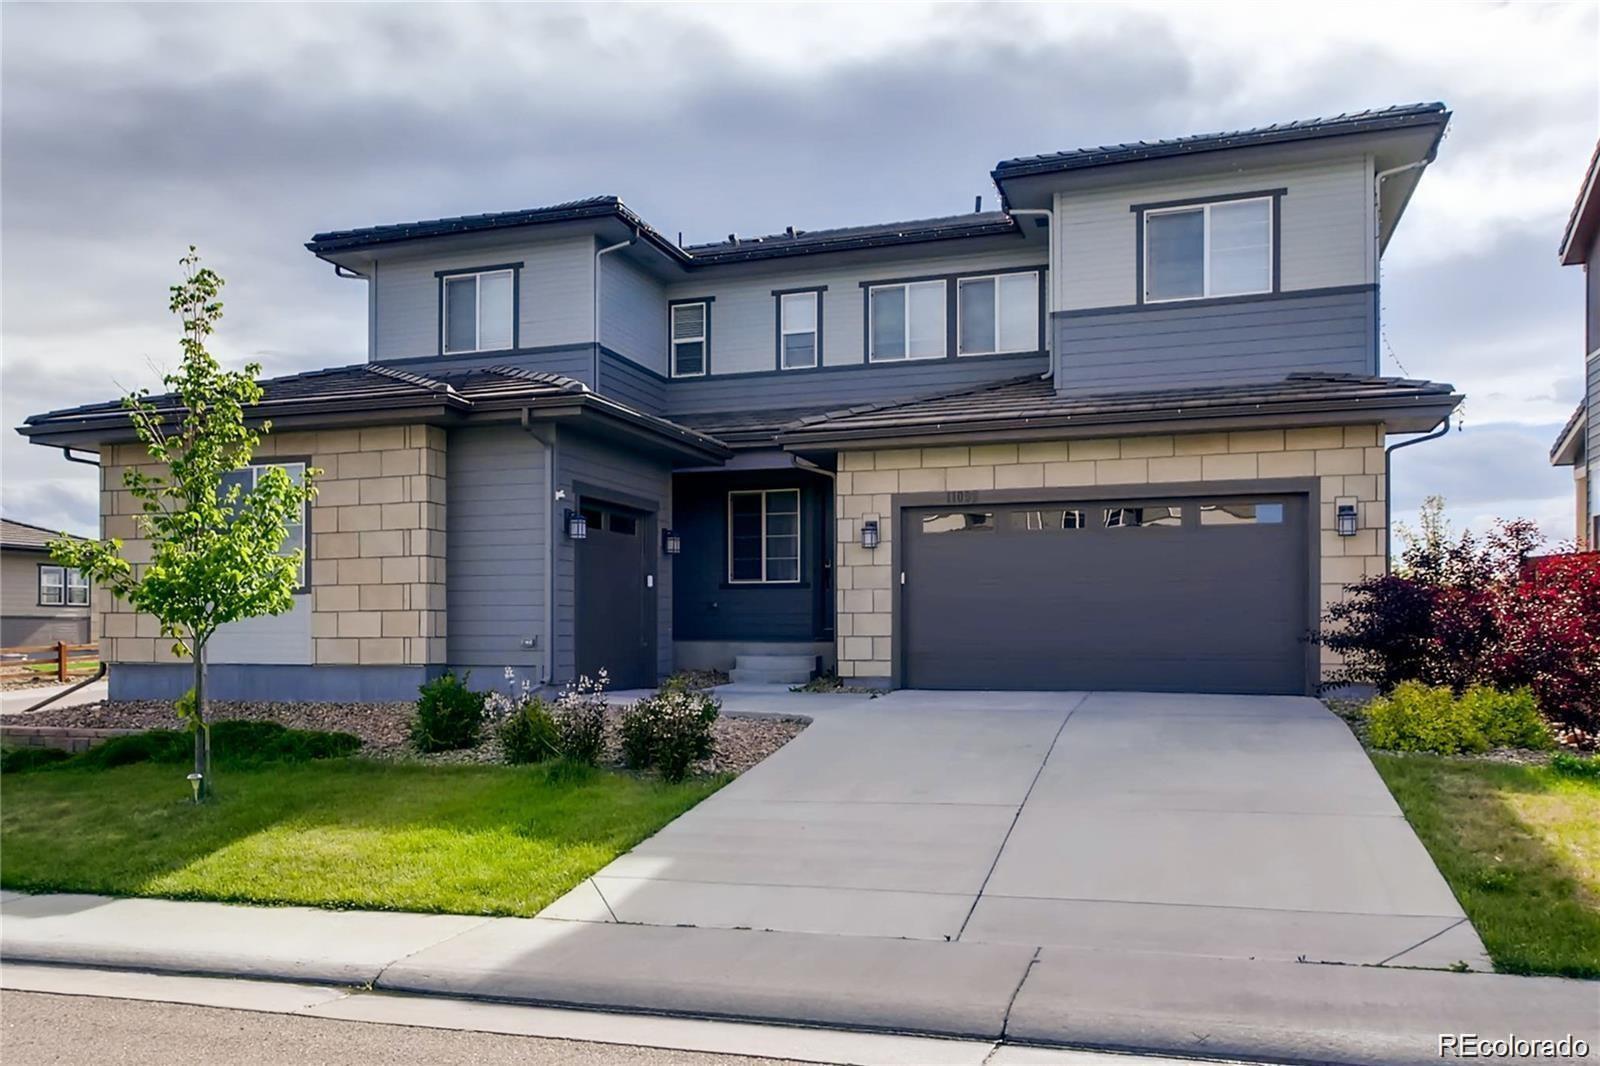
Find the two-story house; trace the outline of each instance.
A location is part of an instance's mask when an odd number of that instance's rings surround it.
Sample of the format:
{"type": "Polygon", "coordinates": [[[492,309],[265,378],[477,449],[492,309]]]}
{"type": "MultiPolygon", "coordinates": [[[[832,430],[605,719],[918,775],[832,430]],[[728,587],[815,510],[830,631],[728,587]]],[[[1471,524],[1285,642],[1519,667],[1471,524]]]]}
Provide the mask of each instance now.
{"type": "Polygon", "coordinates": [[[1579,551],[1600,549],[1600,276],[1593,267],[1600,258],[1600,199],[1595,190],[1600,163],[1600,143],[1596,143],[1576,202],[1569,217],[1559,250],[1561,265],[1582,265],[1585,275],[1585,319],[1584,395],[1549,453],[1552,465],[1572,467],[1574,482],[1574,540],[1579,551]]]}
{"type": "MultiPolygon", "coordinates": [[[[1384,568],[1385,437],[1437,427],[1461,399],[1448,385],[1381,376],[1377,343],[1379,260],[1449,121],[1443,105],[1427,103],[1223,134],[1052,153],[1003,161],[993,171],[1000,211],[680,246],[609,196],[529,210],[317,233],[306,247],[367,290],[368,362],[268,381],[258,414],[274,424],[258,462],[322,467],[321,493],[290,540],[308,550],[304,594],[289,614],[233,625],[212,648],[217,695],[319,698],[406,698],[425,677],[451,667],[493,683],[507,665],[548,683],[605,668],[619,686],[647,685],[675,667],[830,668],[859,683],[937,688],[1086,688],[1301,693],[1314,689],[1326,664],[1308,634],[1346,585],[1384,568]]],[[[100,453],[104,532],[141,551],[121,476],[144,457],[115,403],[35,415],[20,430],[36,443],[100,453]]],[[[101,601],[114,696],[172,695],[188,684],[147,618],[101,601]]]]}

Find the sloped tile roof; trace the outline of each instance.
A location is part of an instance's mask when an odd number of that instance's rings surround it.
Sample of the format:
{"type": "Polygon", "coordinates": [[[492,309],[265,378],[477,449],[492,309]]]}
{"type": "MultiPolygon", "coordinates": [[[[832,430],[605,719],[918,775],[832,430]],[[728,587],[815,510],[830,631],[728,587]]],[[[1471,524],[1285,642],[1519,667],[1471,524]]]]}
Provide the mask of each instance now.
{"type": "Polygon", "coordinates": [[[1452,385],[1420,380],[1349,375],[1300,373],[1276,381],[1099,394],[1057,394],[1053,380],[1035,375],[909,402],[866,405],[802,418],[778,436],[781,442],[798,443],[810,438],[995,428],[1027,428],[1036,423],[1056,425],[1071,421],[1089,423],[1112,422],[1144,415],[1192,416],[1199,413],[1246,408],[1256,412],[1276,406],[1313,404],[1326,406],[1371,404],[1422,399],[1448,401],[1455,397],[1452,385]]]}

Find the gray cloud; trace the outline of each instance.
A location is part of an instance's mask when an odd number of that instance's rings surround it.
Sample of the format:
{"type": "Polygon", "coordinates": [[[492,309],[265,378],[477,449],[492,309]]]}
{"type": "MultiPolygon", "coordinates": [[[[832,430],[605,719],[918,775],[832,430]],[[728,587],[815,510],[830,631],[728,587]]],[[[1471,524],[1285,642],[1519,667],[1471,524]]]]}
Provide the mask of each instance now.
{"type": "MultiPolygon", "coordinates": [[[[228,280],[219,354],[236,364],[254,358],[275,374],[364,358],[364,294],[299,247],[317,229],[535,205],[598,192],[616,192],[664,231],[696,239],[951,213],[993,194],[986,174],[995,159],[1057,148],[1233,127],[1408,100],[1442,98],[1457,107],[1456,130],[1421,189],[1386,268],[1386,333],[1409,371],[1452,381],[1473,395],[1473,420],[1550,423],[1576,397],[1578,274],[1553,265],[1563,204],[1527,220],[1494,214],[1491,235],[1433,255],[1450,226],[1450,191],[1492,159],[1514,160],[1526,176],[1576,185],[1589,144],[1548,150],[1548,131],[1593,129],[1595,99],[1515,72],[1449,62],[1451,41],[1411,40],[1401,51],[1380,27],[1368,39],[1308,37],[1284,70],[1217,61],[1223,45],[1253,29],[1248,12],[1200,40],[1162,11],[1120,7],[1061,12],[1018,5],[899,8],[892,34],[871,7],[805,8],[804,62],[773,63],[725,20],[674,7],[277,5],[7,6],[0,53],[0,174],[5,422],[155,381],[177,349],[164,304],[178,254],[193,242],[228,280]]],[[[3,443],[3,507],[22,518],[51,512],[93,522],[93,474],[8,435],[3,443]]],[[[1534,449],[1512,467],[1487,467],[1478,502],[1511,501],[1531,483],[1547,442],[1508,435],[1504,446],[1534,449]]],[[[1552,24],[1550,68],[1584,47],[1552,24]]]]}

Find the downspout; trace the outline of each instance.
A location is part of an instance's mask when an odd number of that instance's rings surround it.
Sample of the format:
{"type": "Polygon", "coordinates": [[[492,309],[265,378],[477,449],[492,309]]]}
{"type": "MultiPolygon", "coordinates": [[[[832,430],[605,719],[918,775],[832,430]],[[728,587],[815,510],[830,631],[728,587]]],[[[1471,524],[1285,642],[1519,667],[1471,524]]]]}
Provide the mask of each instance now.
{"type": "Polygon", "coordinates": [[[373,275],[369,276],[349,269],[338,263],[332,263],[336,277],[348,280],[362,280],[368,282],[368,307],[367,311],[368,325],[368,362],[376,361],[376,306],[377,294],[374,282],[377,265],[375,260],[372,264],[373,275]]]}
{"type": "Polygon", "coordinates": [[[1055,362],[1054,339],[1049,331],[1053,329],[1052,317],[1054,308],[1054,282],[1053,270],[1056,260],[1055,250],[1056,228],[1054,224],[1053,209],[1010,209],[1007,213],[1014,217],[1023,216],[1037,216],[1046,218],[1049,229],[1046,296],[1046,316],[1047,342],[1051,349],[1051,367],[1041,376],[1041,380],[1049,380],[1054,374],[1055,362]]]}
{"type": "MultiPolygon", "coordinates": [[[[1381,205],[1381,194],[1383,182],[1395,174],[1426,167],[1433,159],[1429,158],[1376,172],[1374,179],[1374,216],[1373,249],[1374,283],[1381,297],[1382,216],[1381,205]]],[[[1381,347],[1379,340],[1381,335],[1380,308],[1374,308],[1373,351],[1374,357],[1373,374],[1381,374],[1381,347]]]]}
{"type": "Polygon", "coordinates": [[[639,231],[635,228],[631,237],[626,240],[598,249],[594,255],[592,286],[593,297],[592,372],[591,387],[594,391],[599,392],[600,349],[601,345],[601,258],[609,254],[631,246],[638,241],[639,231]]]}
{"type": "Polygon", "coordinates": [[[99,467],[100,465],[98,458],[92,459],[84,458],[72,455],[72,446],[68,445],[56,445],[62,453],[65,459],[70,462],[99,467]]]}
{"type": "MultiPolygon", "coordinates": [[[[1450,431],[1450,419],[1447,415],[1440,426],[1435,430],[1425,435],[1414,437],[1386,447],[1384,457],[1384,486],[1385,500],[1392,505],[1393,489],[1391,474],[1392,465],[1391,458],[1393,452],[1403,448],[1442,438],[1450,431]]],[[[1392,520],[1388,520],[1386,515],[1385,536],[1385,574],[1392,574],[1392,520]]]]}
{"type": "Polygon", "coordinates": [[[545,540],[542,573],[543,616],[542,625],[543,652],[541,658],[542,669],[541,686],[553,685],[555,616],[554,593],[555,546],[559,531],[557,511],[557,492],[555,488],[555,458],[557,430],[554,424],[533,424],[528,407],[521,411],[522,428],[541,443],[544,454],[544,478],[546,507],[545,540]]]}

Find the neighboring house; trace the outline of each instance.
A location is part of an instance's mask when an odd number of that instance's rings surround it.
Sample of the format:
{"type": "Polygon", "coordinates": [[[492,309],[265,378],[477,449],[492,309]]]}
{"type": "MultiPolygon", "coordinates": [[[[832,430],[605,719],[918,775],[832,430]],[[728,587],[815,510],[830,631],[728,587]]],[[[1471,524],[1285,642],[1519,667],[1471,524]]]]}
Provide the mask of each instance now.
{"type": "Polygon", "coordinates": [[[1600,146],[1598,142],[1564,232],[1559,252],[1562,265],[1582,265],[1585,275],[1585,336],[1584,396],[1561,432],[1549,455],[1553,465],[1572,467],[1575,491],[1575,542],[1580,551],[1600,548],[1600,467],[1600,275],[1594,268],[1600,257],[1600,195],[1596,195],[1597,172],[1600,168],[1600,146]]]}
{"type": "MultiPolygon", "coordinates": [[[[1448,385],[1380,376],[1378,261],[1449,122],[1443,105],[1427,103],[1229,133],[1030,156],[1001,162],[992,173],[1003,210],[680,247],[610,196],[522,211],[318,233],[306,247],[368,291],[369,362],[267,381],[258,413],[274,423],[258,461],[322,467],[321,491],[293,542],[310,548],[306,592],[288,615],[235,625],[216,639],[210,676],[217,695],[398,699],[447,666],[496,684],[505,666],[553,683],[604,668],[625,688],[683,667],[829,667],[860,683],[928,687],[1311,692],[1329,661],[1305,637],[1349,583],[1384,570],[1384,438],[1436,428],[1462,399],[1448,385]]],[[[98,451],[103,465],[104,530],[142,552],[120,487],[124,468],[143,459],[119,405],[108,403],[32,416],[20,431],[36,443],[98,451]]],[[[103,603],[114,696],[177,694],[188,677],[132,612],[103,603]]]]}
{"type": "Polygon", "coordinates": [[[39,646],[63,641],[83,645],[91,640],[90,588],[88,580],[76,570],[52,563],[47,545],[59,537],[61,532],[7,519],[0,519],[0,647],[39,646]]]}

